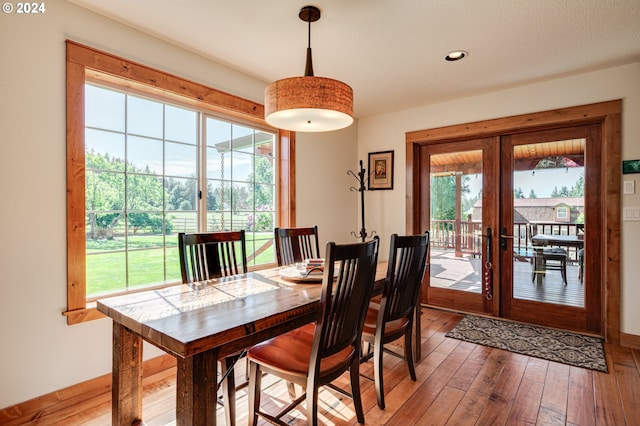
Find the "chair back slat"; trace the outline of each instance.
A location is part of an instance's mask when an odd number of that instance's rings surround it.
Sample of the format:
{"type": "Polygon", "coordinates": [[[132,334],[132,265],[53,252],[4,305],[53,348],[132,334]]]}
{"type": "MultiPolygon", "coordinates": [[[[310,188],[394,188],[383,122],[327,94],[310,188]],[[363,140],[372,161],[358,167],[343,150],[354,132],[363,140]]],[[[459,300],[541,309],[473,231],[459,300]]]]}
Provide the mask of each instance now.
{"type": "Polygon", "coordinates": [[[399,236],[395,233],[391,236],[389,260],[387,273],[381,306],[385,322],[391,321],[411,315],[415,307],[426,267],[429,245],[429,231],[421,235],[409,236],[399,236]]]}
{"type": "Polygon", "coordinates": [[[319,315],[317,319],[311,358],[317,369],[321,359],[336,353],[352,344],[357,352],[360,348],[360,340],[368,305],[370,300],[375,279],[379,240],[376,236],[372,241],[364,243],[337,245],[333,243],[327,243],[326,264],[323,280],[319,315]]]}
{"type": "Polygon", "coordinates": [[[247,272],[247,266],[245,232],[241,231],[231,231],[204,233],[195,233],[191,234],[181,233],[178,236],[180,264],[183,283],[202,281],[227,276],[239,274],[247,272]]]}
{"type": "Polygon", "coordinates": [[[318,234],[317,226],[312,227],[298,228],[275,228],[274,233],[277,261],[279,266],[291,265],[297,262],[301,262],[307,259],[320,257],[318,234]]]}
{"type": "Polygon", "coordinates": [[[303,260],[305,259],[314,258],[318,257],[317,238],[315,234],[313,235],[302,235],[298,236],[298,245],[300,249],[300,256],[303,260]]]}

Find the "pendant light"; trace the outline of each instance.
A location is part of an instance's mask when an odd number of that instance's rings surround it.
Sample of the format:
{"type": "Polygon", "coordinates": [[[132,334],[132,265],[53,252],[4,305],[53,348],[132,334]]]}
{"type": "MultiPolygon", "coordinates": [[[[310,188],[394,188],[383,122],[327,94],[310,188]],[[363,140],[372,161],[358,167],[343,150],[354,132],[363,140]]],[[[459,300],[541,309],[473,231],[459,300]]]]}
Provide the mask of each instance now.
{"type": "Polygon", "coordinates": [[[311,23],[319,20],[321,14],[319,8],[312,6],[304,6],[299,13],[299,18],[308,23],[308,43],[305,72],[304,76],[287,78],[276,81],[269,85],[265,90],[265,118],[267,123],[277,128],[300,132],[320,132],[337,130],[349,126],[353,121],[353,92],[350,86],[340,81],[328,78],[314,76],[310,41],[311,37],[311,23]]]}

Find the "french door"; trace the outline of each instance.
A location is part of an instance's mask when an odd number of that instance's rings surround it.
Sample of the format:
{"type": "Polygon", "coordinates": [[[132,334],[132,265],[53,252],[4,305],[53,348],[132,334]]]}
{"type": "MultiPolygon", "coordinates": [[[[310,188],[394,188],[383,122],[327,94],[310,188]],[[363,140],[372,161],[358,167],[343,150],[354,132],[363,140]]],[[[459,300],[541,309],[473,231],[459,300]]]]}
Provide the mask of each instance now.
{"type": "Polygon", "coordinates": [[[420,150],[420,164],[426,166],[421,172],[420,188],[424,191],[421,198],[429,201],[429,205],[421,208],[421,221],[430,232],[430,246],[429,275],[421,296],[423,303],[467,311],[491,314],[497,313],[493,285],[499,253],[497,239],[499,187],[499,140],[495,138],[478,139],[443,143],[423,146],[420,150]]]}
{"type": "Polygon", "coordinates": [[[602,154],[600,128],[597,124],[509,135],[501,138],[501,165],[500,234],[501,279],[500,316],[516,320],[578,331],[601,333],[602,293],[598,267],[601,257],[600,205],[602,190],[602,176],[599,163],[602,154]]]}
{"type": "Polygon", "coordinates": [[[431,232],[430,269],[422,293],[422,302],[429,305],[485,314],[531,323],[579,331],[601,333],[602,297],[598,266],[601,255],[601,205],[602,181],[600,169],[601,137],[598,124],[543,130],[476,139],[447,141],[419,146],[419,182],[421,205],[418,219],[431,232]]]}

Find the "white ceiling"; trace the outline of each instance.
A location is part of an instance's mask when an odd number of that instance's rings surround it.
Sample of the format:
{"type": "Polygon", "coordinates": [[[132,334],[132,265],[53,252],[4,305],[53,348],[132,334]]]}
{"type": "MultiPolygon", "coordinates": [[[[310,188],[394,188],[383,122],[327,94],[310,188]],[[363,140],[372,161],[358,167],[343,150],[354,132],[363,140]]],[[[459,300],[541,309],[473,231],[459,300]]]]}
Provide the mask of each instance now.
{"type": "Polygon", "coordinates": [[[297,15],[303,5],[316,5],[322,12],[321,20],[311,24],[311,43],[315,76],[337,78],[353,87],[355,116],[359,118],[608,67],[640,61],[640,0],[260,0],[68,0],[74,3],[210,58],[267,82],[304,74],[308,27],[297,15]],[[460,62],[446,62],[443,57],[455,48],[469,51],[469,56],[460,62]]]}

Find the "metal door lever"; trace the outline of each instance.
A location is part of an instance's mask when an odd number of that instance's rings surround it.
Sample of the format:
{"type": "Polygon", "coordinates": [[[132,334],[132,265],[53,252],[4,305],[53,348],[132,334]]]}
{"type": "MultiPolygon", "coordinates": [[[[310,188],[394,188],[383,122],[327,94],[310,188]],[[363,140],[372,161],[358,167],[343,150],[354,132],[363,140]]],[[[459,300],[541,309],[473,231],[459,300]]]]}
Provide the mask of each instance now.
{"type": "Polygon", "coordinates": [[[515,237],[511,235],[507,235],[507,229],[503,227],[501,230],[500,238],[501,244],[501,249],[504,251],[508,250],[507,249],[507,239],[514,239],[515,237]]]}

